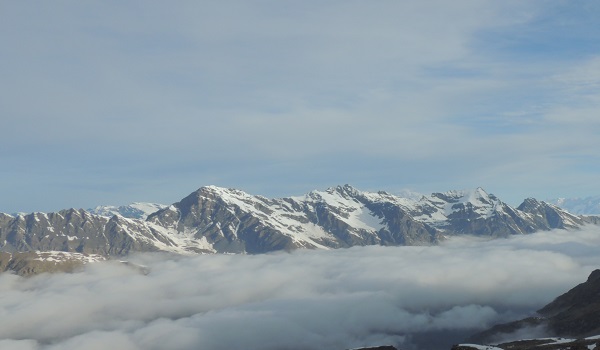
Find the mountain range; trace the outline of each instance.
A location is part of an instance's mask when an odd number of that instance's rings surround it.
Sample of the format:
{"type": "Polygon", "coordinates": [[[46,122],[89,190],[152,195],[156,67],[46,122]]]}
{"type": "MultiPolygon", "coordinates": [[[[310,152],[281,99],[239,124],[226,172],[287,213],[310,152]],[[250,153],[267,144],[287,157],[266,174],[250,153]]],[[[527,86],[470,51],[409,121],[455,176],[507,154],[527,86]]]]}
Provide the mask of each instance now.
{"type": "Polygon", "coordinates": [[[561,198],[551,199],[547,201],[547,202],[560,207],[572,213],[580,215],[600,215],[600,196],[592,196],[584,198],[561,198]]]}
{"type": "Polygon", "coordinates": [[[282,250],[288,251],[301,248],[318,249],[330,249],[369,245],[431,245],[453,235],[472,235],[496,238],[558,228],[575,229],[583,225],[600,223],[600,217],[575,215],[553,205],[530,197],[515,209],[481,188],[407,197],[397,196],[383,191],[375,192],[361,191],[349,185],[342,185],[321,191],[315,190],[301,196],[273,199],[249,194],[239,190],[210,186],[202,187],[179,201],[170,205],[135,203],[128,207],[98,207],[88,210],[70,208],[53,213],[37,213],[12,215],[0,213],[0,251],[9,253],[45,251],[54,251],[111,257],[124,256],[132,252],[160,251],[181,254],[216,253],[256,254],[282,250]]]}

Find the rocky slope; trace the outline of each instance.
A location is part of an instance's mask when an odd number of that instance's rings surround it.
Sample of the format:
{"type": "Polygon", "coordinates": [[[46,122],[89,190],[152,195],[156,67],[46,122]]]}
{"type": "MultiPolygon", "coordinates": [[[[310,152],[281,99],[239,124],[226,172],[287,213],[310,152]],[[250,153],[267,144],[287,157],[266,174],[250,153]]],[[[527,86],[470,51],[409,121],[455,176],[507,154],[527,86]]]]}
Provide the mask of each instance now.
{"type": "Polygon", "coordinates": [[[35,213],[13,217],[5,214],[0,214],[0,251],[9,252],[54,251],[75,252],[108,256],[116,256],[125,255],[132,251],[158,251],[174,244],[169,237],[164,236],[143,221],[127,219],[117,215],[111,218],[91,214],[84,210],[67,209],[56,213],[35,213]]]}
{"type": "Polygon", "coordinates": [[[526,329],[534,329],[552,337],[550,338],[507,341],[494,346],[487,346],[471,344],[463,344],[453,347],[453,350],[490,349],[535,349],[539,348],[548,349],[592,349],[600,346],[600,294],[600,270],[594,270],[586,281],[570,290],[539,310],[537,315],[521,320],[495,326],[488,330],[473,336],[467,341],[480,344],[494,343],[501,339],[509,339],[520,334],[526,329]]]}
{"type": "Polygon", "coordinates": [[[451,350],[533,350],[589,350],[600,349],[600,337],[594,337],[579,339],[574,339],[557,337],[555,338],[531,339],[503,343],[493,346],[486,346],[475,344],[462,344],[453,346],[451,350]]]}
{"type": "Polygon", "coordinates": [[[0,272],[10,271],[22,276],[28,276],[48,272],[52,273],[57,272],[71,272],[79,268],[88,263],[105,260],[104,256],[76,253],[51,251],[47,252],[20,252],[14,253],[0,252],[0,272]]]}
{"type": "Polygon", "coordinates": [[[480,188],[468,191],[452,191],[414,198],[406,198],[383,192],[363,192],[345,184],[322,191],[313,191],[303,196],[276,199],[254,196],[238,190],[209,186],[201,188],[176,203],[148,215],[147,220],[124,218],[119,211],[112,217],[94,214],[84,210],[69,209],[54,213],[37,213],[13,216],[0,213],[0,252],[60,251],[111,256],[123,256],[131,252],[164,251],[182,254],[211,253],[256,253],[303,248],[333,249],[362,245],[434,245],[446,236],[468,234],[495,238],[557,228],[575,229],[591,221],[589,217],[575,216],[555,206],[529,198],[515,209],[480,188]]]}

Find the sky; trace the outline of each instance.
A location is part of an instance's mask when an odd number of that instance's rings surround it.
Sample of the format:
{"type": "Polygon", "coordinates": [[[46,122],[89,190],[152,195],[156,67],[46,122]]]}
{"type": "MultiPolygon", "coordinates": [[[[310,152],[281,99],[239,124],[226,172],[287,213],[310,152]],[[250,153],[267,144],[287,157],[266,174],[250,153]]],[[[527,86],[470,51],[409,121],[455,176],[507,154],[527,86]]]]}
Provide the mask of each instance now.
{"type": "Polygon", "coordinates": [[[277,1],[273,0],[183,1],[174,2],[144,1],[61,1],[45,2],[1,1],[0,14],[0,212],[27,212],[126,204],[135,201],[174,203],[203,185],[217,185],[271,197],[291,196],[346,183],[365,191],[384,190],[395,194],[407,189],[424,193],[481,187],[513,206],[525,198],[586,197],[600,194],[600,116],[600,4],[596,1],[497,1],[459,0],[395,1],[387,0],[277,1]]]}
{"type": "MultiPolygon", "coordinates": [[[[192,257],[161,257],[155,254],[131,257],[132,261],[149,267],[147,276],[116,261],[92,264],[84,271],[67,274],[44,274],[27,278],[5,273],[0,275],[0,319],[7,320],[0,329],[0,347],[21,350],[119,349],[123,350],[182,349],[218,350],[223,349],[346,349],[363,346],[391,345],[408,350],[446,350],[469,335],[498,323],[516,320],[532,314],[553,299],[586,280],[589,274],[600,265],[600,237],[597,225],[575,231],[558,230],[491,241],[455,237],[438,246],[416,247],[394,247],[372,246],[327,251],[317,250],[298,250],[294,252],[256,255],[200,255],[192,257]]],[[[541,329],[520,331],[523,338],[546,336],[541,329]]]]}

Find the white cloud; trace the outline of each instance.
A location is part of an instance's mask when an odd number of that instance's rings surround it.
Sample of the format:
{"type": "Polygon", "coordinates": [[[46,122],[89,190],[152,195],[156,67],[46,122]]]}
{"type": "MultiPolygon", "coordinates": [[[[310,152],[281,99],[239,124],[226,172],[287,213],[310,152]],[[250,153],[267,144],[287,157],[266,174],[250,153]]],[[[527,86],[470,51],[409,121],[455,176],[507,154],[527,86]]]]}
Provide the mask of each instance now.
{"type": "MultiPolygon", "coordinates": [[[[149,275],[140,275],[133,270],[115,263],[96,264],[82,273],[39,276],[27,279],[7,274],[0,275],[0,319],[9,320],[0,329],[0,338],[34,349],[76,349],[83,344],[124,349],[229,349],[234,348],[257,349],[337,349],[389,343],[404,347],[415,346],[416,334],[439,335],[446,332],[463,335],[499,322],[521,317],[539,308],[575,285],[584,281],[589,273],[600,265],[597,253],[600,244],[599,231],[595,226],[579,231],[555,231],[486,242],[467,238],[454,239],[439,247],[362,247],[330,251],[307,251],[251,256],[208,255],[189,258],[143,255],[132,259],[151,268],[149,275]]],[[[463,340],[458,335],[447,342],[463,340]]]]}
{"type": "Polygon", "coordinates": [[[39,349],[39,347],[36,341],[32,340],[0,340],[0,348],[5,349],[3,348],[14,350],[35,350],[39,349]]]}

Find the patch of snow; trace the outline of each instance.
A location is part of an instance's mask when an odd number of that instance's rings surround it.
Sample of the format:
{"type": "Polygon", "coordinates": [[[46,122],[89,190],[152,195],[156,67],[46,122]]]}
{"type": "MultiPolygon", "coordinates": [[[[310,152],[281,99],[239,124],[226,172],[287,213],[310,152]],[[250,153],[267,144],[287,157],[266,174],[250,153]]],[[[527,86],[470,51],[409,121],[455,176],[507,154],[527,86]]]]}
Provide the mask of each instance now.
{"type": "Polygon", "coordinates": [[[554,344],[560,344],[569,343],[575,341],[575,339],[564,338],[560,338],[561,337],[557,338],[548,338],[554,342],[554,344]]]}
{"type": "Polygon", "coordinates": [[[318,243],[319,239],[328,238],[332,237],[320,227],[312,223],[309,223],[302,226],[300,230],[296,231],[291,236],[295,242],[300,243],[307,243],[315,247],[320,249],[329,250],[328,247],[318,243]]]}
{"type": "Polygon", "coordinates": [[[357,228],[364,229],[370,231],[378,231],[381,229],[386,227],[386,225],[382,223],[382,219],[373,214],[370,210],[363,206],[352,212],[348,222],[352,226],[357,228]]]}
{"type": "Polygon", "coordinates": [[[192,230],[184,230],[182,233],[173,228],[168,228],[149,222],[144,223],[148,228],[148,229],[160,235],[168,241],[174,243],[170,245],[163,242],[157,239],[153,240],[151,243],[161,250],[186,255],[193,255],[195,249],[199,249],[208,252],[216,253],[216,251],[212,245],[204,236],[199,239],[195,238],[194,236],[196,232],[192,230]]]}
{"type": "Polygon", "coordinates": [[[73,252],[53,251],[36,251],[38,257],[32,260],[58,263],[68,261],[79,261],[85,264],[97,262],[106,260],[107,258],[103,256],[96,254],[86,254],[73,252]]]}
{"type": "Polygon", "coordinates": [[[471,347],[478,350],[503,350],[500,348],[492,346],[488,346],[475,344],[459,344],[459,346],[471,347]]]}

